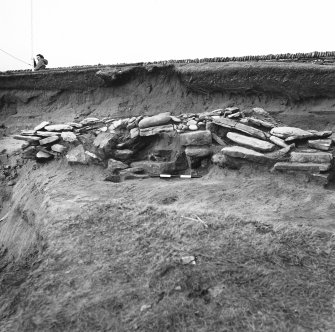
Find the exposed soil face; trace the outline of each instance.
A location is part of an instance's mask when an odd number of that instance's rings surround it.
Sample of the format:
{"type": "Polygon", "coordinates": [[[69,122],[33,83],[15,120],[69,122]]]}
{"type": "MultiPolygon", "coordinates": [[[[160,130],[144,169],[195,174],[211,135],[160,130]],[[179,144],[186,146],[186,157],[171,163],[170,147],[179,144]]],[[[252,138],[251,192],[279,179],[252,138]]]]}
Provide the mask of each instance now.
{"type": "Polygon", "coordinates": [[[335,192],[332,186],[327,189],[309,181],[303,176],[274,174],[263,168],[242,167],[238,172],[211,166],[208,173],[200,179],[179,179],[165,180],[154,178],[114,183],[103,181],[105,170],[99,166],[69,166],[65,160],[55,160],[47,164],[37,164],[31,161],[18,164],[17,145],[5,135],[34,126],[44,120],[59,122],[78,120],[88,116],[121,118],[143,114],[150,115],[168,111],[175,114],[200,112],[233,106],[245,110],[261,106],[280,122],[306,129],[335,130],[335,107],[334,66],[321,66],[310,64],[215,63],[111,68],[70,71],[50,71],[28,74],[0,75],[0,155],[10,155],[0,162],[15,166],[18,174],[13,187],[1,182],[0,199],[0,331],[245,331],[332,330],[335,322],[334,311],[335,249],[334,236],[335,192]],[[184,256],[195,256],[195,264],[183,263],[184,256]]]}

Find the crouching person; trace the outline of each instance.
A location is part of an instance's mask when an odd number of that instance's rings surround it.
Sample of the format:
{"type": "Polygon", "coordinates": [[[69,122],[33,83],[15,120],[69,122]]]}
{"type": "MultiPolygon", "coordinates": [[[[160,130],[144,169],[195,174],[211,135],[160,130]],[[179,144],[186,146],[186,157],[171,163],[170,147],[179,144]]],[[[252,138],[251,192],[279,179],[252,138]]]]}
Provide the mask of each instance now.
{"type": "Polygon", "coordinates": [[[44,59],[43,55],[39,54],[38,53],[36,57],[37,59],[37,63],[34,58],[34,71],[36,71],[46,69],[46,65],[48,64],[48,60],[44,59]]]}

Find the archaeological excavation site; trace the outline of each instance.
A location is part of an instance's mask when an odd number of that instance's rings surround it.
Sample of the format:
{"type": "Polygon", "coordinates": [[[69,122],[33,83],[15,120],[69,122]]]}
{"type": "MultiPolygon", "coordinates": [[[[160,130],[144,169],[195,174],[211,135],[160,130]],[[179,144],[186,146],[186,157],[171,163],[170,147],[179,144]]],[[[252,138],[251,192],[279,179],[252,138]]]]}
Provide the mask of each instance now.
{"type": "Polygon", "coordinates": [[[53,68],[37,71],[0,71],[0,331],[334,331],[335,319],[335,51],[232,58],[219,58],[127,64],[53,68]]]}

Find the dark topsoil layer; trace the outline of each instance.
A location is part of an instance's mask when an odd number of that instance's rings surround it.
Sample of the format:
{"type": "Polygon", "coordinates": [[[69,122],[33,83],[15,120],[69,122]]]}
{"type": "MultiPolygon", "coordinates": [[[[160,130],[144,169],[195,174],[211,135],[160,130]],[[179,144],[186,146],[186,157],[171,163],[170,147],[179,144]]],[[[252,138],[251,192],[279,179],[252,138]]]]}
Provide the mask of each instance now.
{"type": "Polygon", "coordinates": [[[306,63],[263,62],[244,62],[173,64],[162,65],[116,66],[99,69],[95,68],[59,70],[47,70],[39,72],[21,72],[9,74],[4,73],[0,75],[0,124],[9,128],[8,132],[35,125],[42,120],[69,121],[90,115],[100,117],[106,116],[125,117],[142,114],[153,115],[167,110],[175,114],[199,112],[232,106],[237,106],[243,109],[255,107],[262,107],[286,124],[315,129],[332,129],[335,122],[335,66],[306,63]]]}

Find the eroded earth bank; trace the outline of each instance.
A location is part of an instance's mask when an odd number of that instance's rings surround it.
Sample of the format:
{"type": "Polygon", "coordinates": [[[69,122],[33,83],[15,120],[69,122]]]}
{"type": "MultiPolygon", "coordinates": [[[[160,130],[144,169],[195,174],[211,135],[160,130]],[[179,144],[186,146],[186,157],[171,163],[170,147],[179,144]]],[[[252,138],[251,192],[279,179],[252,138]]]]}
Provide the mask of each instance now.
{"type": "Polygon", "coordinates": [[[334,188],[335,66],[314,63],[250,62],[158,64],[58,69],[51,69],[41,72],[0,72],[0,331],[332,331],[335,324],[335,248],[334,237],[335,195],[334,188]],[[170,174],[171,178],[160,178],[160,174],[170,174]]]}

